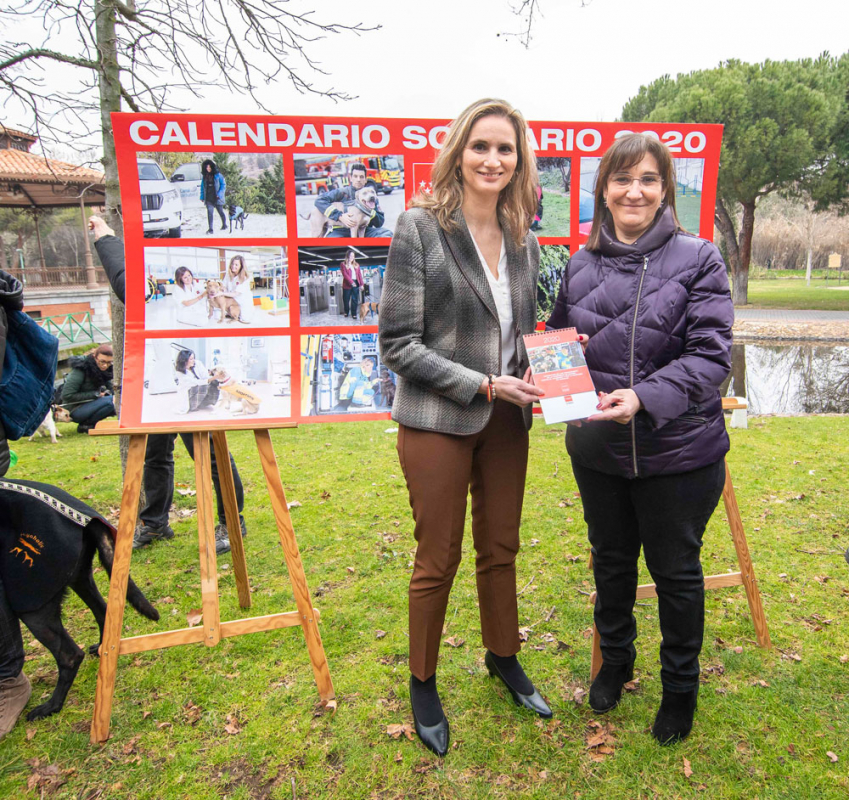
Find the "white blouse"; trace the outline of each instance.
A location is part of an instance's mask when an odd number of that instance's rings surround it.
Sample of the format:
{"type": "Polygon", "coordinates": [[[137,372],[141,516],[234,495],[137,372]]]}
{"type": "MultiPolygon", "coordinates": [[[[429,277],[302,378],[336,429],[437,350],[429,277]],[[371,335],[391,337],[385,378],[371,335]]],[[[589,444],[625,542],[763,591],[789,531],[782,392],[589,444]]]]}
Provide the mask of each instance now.
{"type": "Polygon", "coordinates": [[[473,235],[472,240],[474,244],[492,293],[498,315],[501,331],[501,375],[512,375],[515,367],[516,353],[516,345],[506,250],[502,233],[501,249],[498,264],[499,279],[494,277],[473,235]]]}

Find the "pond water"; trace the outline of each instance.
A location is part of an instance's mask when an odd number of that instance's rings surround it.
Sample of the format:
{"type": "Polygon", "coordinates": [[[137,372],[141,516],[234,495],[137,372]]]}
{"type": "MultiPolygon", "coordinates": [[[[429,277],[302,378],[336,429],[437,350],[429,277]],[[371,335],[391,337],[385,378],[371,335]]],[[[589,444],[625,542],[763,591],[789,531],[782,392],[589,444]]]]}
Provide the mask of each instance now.
{"type": "Polygon", "coordinates": [[[721,389],[723,396],[747,397],[751,414],[788,414],[849,413],[849,345],[820,345],[814,344],[776,345],[748,344],[733,344],[731,374],[721,389]]]}

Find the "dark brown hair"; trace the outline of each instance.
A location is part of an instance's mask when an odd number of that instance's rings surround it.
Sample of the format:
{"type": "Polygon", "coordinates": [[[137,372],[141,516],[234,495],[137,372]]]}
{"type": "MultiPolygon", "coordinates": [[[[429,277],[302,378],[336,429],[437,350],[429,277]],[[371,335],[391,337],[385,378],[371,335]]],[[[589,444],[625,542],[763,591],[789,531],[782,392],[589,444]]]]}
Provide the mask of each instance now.
{"type": "Polygon", "coordinates": [[[676,183],[674,165],[671,154],[667,146],[654,137],[643,133],[629,133],[617,139],[604,155],[599,166],[594,196],[594,212],[592,228],[586,246],[587,250],[593,251],[599,249],[601,238],[601,231],[605,222],[612,221],[612,217],[605,203],[604,190],[613,175],[625,171],[641,162],[646,155],[651,155],[657,163],[660,176],[664,183],[663,198],[662,202],[669,206],[677,229],[683,230],[677,216],[675,201],[676,193],[676,183]]]}
{"type": "Polygon", "coordinates": [[[441,228],[451,233],[455,226],[452,217],[463,201],[463,184],[458,178],[457,172],[472,128],[477,121],[488,116],[496,116],[506,119],[512,124],[516,137],[517,165],[511,182],[502,190],[498,199],[498,209],[506,220],[510,234],[517,245],[522,246],[538,206],[536,187],[538,179],[535,155],[528,142],[526,121],[519,111],[503,100],[486,98],[469,105],[451,124],[446,137],[433,165],[431,174],[432,194],[421,192],[414,196],[410,207],[423,207],[433,211],[441,228]]]}

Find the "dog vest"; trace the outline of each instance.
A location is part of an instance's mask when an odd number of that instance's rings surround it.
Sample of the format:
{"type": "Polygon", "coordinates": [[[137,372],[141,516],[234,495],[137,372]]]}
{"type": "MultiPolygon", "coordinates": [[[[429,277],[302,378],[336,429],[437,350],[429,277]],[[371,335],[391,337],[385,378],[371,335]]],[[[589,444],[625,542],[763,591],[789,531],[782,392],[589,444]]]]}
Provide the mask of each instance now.
{"type": "Polygon", "coordinates": [[[12,481],[4,479],[0,481],[0,574],[9,604],[17,614],[36,610],[53,598],[65,585],[76,568],[83,549],[83,529],[94,521],[104,524],[115,535],[115,528],[88,505],[55,486],[31,481],[12,481]]]}
{"type": "Polygon", "coordinates": [[[252,392],[246,387],[240,384],[234,383],[219,383],[219,389],[241,400],[245,400],[249,403],[255,405],[261,404],[262,400],[259,396],[252,392]]]}

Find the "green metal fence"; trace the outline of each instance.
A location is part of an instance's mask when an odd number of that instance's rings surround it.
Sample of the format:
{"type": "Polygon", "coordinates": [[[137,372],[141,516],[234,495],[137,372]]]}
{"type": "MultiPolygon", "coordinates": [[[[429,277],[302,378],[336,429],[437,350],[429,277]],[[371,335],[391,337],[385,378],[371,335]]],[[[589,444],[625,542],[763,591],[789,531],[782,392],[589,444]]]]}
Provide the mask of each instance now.
{"type": "Polygon", "coordinates": [[[66,342],[72,344],[76,344],[89,342],[93,343],[111,341],[111,334],[106,334],[93,323],[90,312],[85,312],[81,319],[77,319],[80,312],[61,315],[46,317],[36,321],[41,327],[58,338],[61,343],[66,342]]]}

